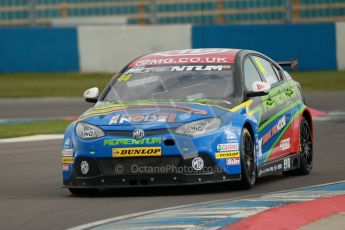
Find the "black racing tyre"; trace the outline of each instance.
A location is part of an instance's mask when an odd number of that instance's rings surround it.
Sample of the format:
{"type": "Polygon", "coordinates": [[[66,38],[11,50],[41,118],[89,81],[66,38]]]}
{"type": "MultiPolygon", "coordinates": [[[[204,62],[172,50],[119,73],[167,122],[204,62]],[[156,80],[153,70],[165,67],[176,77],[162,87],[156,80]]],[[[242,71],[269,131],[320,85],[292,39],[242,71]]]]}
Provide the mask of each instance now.
{"type": "Polygon", "coordinates": [[[241,157],[241,166],[242,176],[241,180],[239,184],[242,189],[249,189],[253,187],[255,185],[257,172],[255,171],[257,170],[255,156],[255,150],[253,138],[252,138],[250,133],[247,128],[243,128],[242,132],[241,147],[240,155],[241,157]]]}
{"type": "Polygon", "coordinates": [[[313,148],[312,135],[309,123],[308,122],[305,117],[303,117],[300,126],[300,168],[299,168],[295,170],[283,172],[283,175],[287,176],[296,175],[308,175],[311,173],[313,166],[313,148]]]}
{"type": "Polygon", "coordinates": [[[96,189],[84,188],[86,189],[82,188],[69,188],[70,193],[71,193],[76,196],[91,196],[97,194],[98,190],[96,189]]]}

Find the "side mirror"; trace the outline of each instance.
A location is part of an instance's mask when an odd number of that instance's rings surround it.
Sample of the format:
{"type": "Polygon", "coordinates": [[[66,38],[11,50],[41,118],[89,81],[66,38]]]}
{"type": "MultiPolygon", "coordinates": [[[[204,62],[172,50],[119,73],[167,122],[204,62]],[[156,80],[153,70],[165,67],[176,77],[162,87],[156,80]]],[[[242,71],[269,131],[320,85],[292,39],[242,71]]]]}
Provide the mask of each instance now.
{"type": "Polygon", "coordinates": [[[248,92],[247,91],[247,96],[249,97],[264,96],[268,94],[271,88],[271,84],[264,82],[258,81],[254,81],[252,85],[252,90],[248,92]]]}
{"type": "Polygon", "coordinates": [[[91,88],[85,91],[83,96],[84,96],[86,102],[92,103],[96,103],[98,101],[99,93],[99,89],[96,87],[92,87],[94,88],[91,88]]]}

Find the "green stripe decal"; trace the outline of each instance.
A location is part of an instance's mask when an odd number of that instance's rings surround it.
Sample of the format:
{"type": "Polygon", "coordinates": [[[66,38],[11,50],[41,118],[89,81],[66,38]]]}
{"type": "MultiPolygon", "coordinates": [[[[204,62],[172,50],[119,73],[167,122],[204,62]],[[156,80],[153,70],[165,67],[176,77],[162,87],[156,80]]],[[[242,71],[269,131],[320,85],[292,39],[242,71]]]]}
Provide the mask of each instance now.
{"type": "Polygon", "coordinates": [[[280,116],[284,114],[291,109],[300,104],[302,103],[300,101],[296,101],[274,115],[263,124],[259,127],[259,132],[260,132],[268,125],[280,116]]]}
{"type": "Polygon", "coordinates": [[[305,106],[302,106],[294,115],[290,120],[286,126],[276,140],[269,151],[266,157],[265,158],[265,162],[267,162],[269,158],[272,153],[274,147],[285,133],[290,126],[293,121],[304,111],[305,106]]]}

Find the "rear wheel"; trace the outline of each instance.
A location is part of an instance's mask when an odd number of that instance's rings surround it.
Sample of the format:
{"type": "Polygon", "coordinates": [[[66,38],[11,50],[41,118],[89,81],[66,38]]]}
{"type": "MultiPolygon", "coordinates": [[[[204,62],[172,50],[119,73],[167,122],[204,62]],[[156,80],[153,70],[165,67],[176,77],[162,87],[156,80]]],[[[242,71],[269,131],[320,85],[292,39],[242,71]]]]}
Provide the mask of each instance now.
{"type": "Polygon", "coordinates": [[[94,195],[99,191],[96,189],[92,189],[84,188],[86,189],[80,188],[69,188],[69,190],[73,195],[80,196],[89,196],[94,195]]]}
{"type": "Polygon", "coordinates": [[[244,128],[242,132],[241,147],[241,164],[242,178],[240,184],[241,188],[245,189],[249,189],[253,187],[255,185],[256,179],[256,167],[254,142],[248,129],[244,128]]]}
{"type": "Polygon", "coordinates": [[[291,171],[283,172],[283,175],[288,175],[286,176],[295,175],[308,175],[311,173],[313,165],[313,149],[312,136],[310,126],[307,120],[303,117],[301,122],[300,129],[300,168],[291,171]]]}

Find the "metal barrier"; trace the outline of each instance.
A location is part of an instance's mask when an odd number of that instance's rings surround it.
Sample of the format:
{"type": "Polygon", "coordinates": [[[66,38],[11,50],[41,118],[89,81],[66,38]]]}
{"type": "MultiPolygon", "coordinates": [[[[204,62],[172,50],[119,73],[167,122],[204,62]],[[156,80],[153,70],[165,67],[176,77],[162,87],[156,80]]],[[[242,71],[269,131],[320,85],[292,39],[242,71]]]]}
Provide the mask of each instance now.
{"type": "Polygon", "coordinates": [[[296,57],[299,61],[299,70],[328,70],[345,69],[345,23],[302,23],[298,24],[246,25],[233,25],[193,26],[189,24],[158,26],[82,26],[75,28],[0,28],[0,72],[64,72],[68,71],[95,72],[116,72],[133,59],[144,54],[160,51],[169,50],[197,48],[208,48],[221,47],[250,49],[259,51],[277,60],[288,60],[292,57],[296,57]]]}

